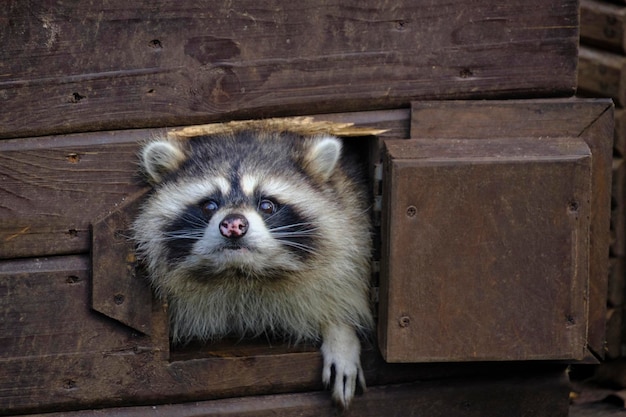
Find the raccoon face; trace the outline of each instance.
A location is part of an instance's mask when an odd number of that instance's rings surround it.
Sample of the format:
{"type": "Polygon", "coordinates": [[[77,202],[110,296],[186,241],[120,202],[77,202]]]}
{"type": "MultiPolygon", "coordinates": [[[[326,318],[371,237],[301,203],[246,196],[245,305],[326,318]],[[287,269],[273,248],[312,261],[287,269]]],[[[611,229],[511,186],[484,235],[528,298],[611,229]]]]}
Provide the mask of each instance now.
{"type": "Polygon", "coordinates": [[[307,267],[323,246],[326,225],[320,221],[320,214],[332,211],[332,188],[327,184],[340,157],[341,142],[332,136],[301,140],[279,136],[264,140],[245,135],[236,137],[195,139],[188,141],[155,141],[145,147],[142,154],[142,165],[150,181],[156,185],[155,191],[134,225],[140,251],[153,271],[160,271],[159,276],[178,271],[200,280],[226,280],[235,278],[276,279],[307,267]]]}

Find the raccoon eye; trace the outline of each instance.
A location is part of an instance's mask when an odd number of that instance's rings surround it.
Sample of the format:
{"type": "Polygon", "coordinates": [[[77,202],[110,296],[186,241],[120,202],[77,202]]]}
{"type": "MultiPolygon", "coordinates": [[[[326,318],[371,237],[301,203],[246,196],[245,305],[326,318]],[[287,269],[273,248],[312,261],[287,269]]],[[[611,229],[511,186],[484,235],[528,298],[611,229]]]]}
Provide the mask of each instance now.
{"type": "Polygon", "coordinates": [[[258,207],[259,211],[265,214],[274,214],[277,210],[277,205],[273,201],[266,199],[259,201],[259,205],[258,207]]]}
{"type": "Polygon", "coordinates": [[[204,214],[210,216],[212,216],[219,208],[219,206],[217,202],[213,200],[209,200],[201,204],[201,208],[204,214]]]}

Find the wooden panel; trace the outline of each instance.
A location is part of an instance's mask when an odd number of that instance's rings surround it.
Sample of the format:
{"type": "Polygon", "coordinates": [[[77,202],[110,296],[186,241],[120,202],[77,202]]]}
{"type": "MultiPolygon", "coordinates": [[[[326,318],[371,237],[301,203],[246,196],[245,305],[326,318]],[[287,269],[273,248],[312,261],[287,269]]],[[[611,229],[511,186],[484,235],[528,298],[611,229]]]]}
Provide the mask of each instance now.
{"type": "Polygon", "coordinates": [[[119,321],[132,328],[146,334],[152,334],[152,297],[147,278],[142,273],[136,254],[136,244],[131,238],[132,223],[136,217],[140,207],[150,187],[145,188],[127,199],[117,210],[102,219],[95,221],[92,227],[92,288],[91,297],[93,309],[119,321]]]}
{"type": "Polygon", "coordinates": [[[595,355],[601,355],[604,350],[606,311],[609,242],[612,157],[613,115],[611,102],[607,100],[580,100],[558,99],[560,100],[494,101],[472,102],[463,101],[441,102],[414,102],[412,108],[411,137],[428,138],[458,138],[533,137],[578,136],[585,140],[593,154],[591,232],[590,243],[589,324],[588,344],[595,355]]]}
{"type": "MultiPolygon", "coordinates": [[[[537,417],[566,417],[568,413],[568,382],[563,370],[545,370],[536,375],[490,377],[470,380],[454,379],[370,388],[365,395],[356,399],[351,409],[341,415],[347,417],[355,416],[364,417],[422,415],[432,417],[493,417],[523,415],[531,415],[537,417]]],[[[262,396],[170,405],[120,408],[46,414],[31,417],[135,417],[152,416],[159,417],[170,416],[191,417],[228,416],[239,417],[290,416],[313,417],[336,416],[339,412],[331,406],[326,395],[322,393],[304,393],[296,394],[262,396]]]]}
{"type": "Polygon", "coordinates": [[[612,191],[611,196],[611,244],[610,248],[612,256],[623,257],[626,253],[626,194],[626,166],[623,160],[615,158],[613,162],[612,191]]]}
{"type": "Polygon", "coordinates": [[[623,321],[624,317],[624,308],[620,306],[608,309],[607,314],[606,356],[611,359],[616,359],[622,356],[622,349],[624,325],[623,321]]]}
{"type": "Polygon", "coordinates": [[[589,225],[591,186],[591,153],[583,140],[574,138],[552,139],[416,140],[386,141],[384,188],[383,235],[379,321],[379,344],[386,360],[392,362],[553,359],[582,359],[586,342],[587,312],[585,304],[588,283],[589,225]]]}
{"type": "MultiPolygon", "coordinates": [[[[140,192],[144,186],[139,178],[136,156],[140,142],[156,135],[164,134],[166,130],[117,131],[0,141],[0,255],[0,259],[43,256],[57,254],[87,253],[90,249],[91,241],[89,231],[90,224],[114,211],[134,194],[140,192]]],[[[387,111],[362,112],[315,116],[318,120],[354,123],[358,126],[372,126],[387,130],[384,137],[408,137],[409,123],[409,110],[392,110],[387,111]]]]}
{"type": "MultiPolygon", "coordinates": [[[[260,341],[246,343],[234,341],[192,347],[188,351],[178,348],[171,351],[167,343],[167,321],[159,303],[154,303],[151,337],[145,336],[91,310],[89,306],[89,260],[87,256],[59,256],[46,259],[31,259],[0,262],[0,369],[0,414],[11,414],[143,404],[159,404],[253,395],[321,390],[321,356],[315,347],[305,346],[292,347],[260,341]]],[[[446,378],[475,378],[486,373],[507,375],[540,374],[545,371],[545,365],[537,366],[526,364],[459,366],[386,364],[374,348],[365,343],[362,361],[369,386],[446,378]]],[[[330,393],[325,392],[320,395],[330,405],[330,393]]],[[[368,398],[366,394],[355,401],[368,398]]]]}
{"type": "Polygon", "coordinates": [[[137,167],[135,155],[138,149],[137,142],[146,138],[147,132],[122,131],[113,133],[99,133],[86,136],[74,135],[55,137],[4,141],[0,142],[0,237],[0,258],[6,258],[78,253],[89,251],[90,243],[89,225],[91,221],[106,214],[142,187],[137,177],[137,167]]]}
{"type": "Polygon", "coordinates": [[[608,282],[608,305],[611,307],[623,306],[625,304],[624,299],[625,299],[626,281],[625,259],[622,257],[620,258],[611,258],[610,261],[609,277],[608,282]]]}
{"type": "Polygon", "coordinates": [[[623,107],[626,106],[626,75],[625,71],[626,63],[626,57],[586,46],[581,46],[579,54],[578,77],[578,92],[582,95],[594,97],[609,97],[615,100],[616,104],[623,107]]]}
{"type": "Polygon", "coordinates": [[[586,43],[619,52],[626,52],[626,34],[624,30],[626,23],[626,7],[601,1],[591,0],[581,0],[580,5],[580,30],[581,40],[586,43]]]}
{"type": "Polygon", "coordinates": [[[492,0],[451,1],[444,4],[403,0],[388,4],[377,1],[330,1],[312,0],[305,2],[239,0],[235,2],[148,0],[131,2],[116,0],[95,3],[54,1],[41,2],[12,2],[0,11],[0,37],[4,42],[0,54],[0,97],[11,105],[0,107],[0,137],[14,137],[83,131],[196,124],[217,120],[374,109],[406,106],[416,98],[460,98],[560,96],[573,94],[576,84],[576,58],[578,39],[578,3],[574,0],[532,0],[514,3],[496,3],[492,0]]]}
{"type": "Polygon", "coordinates": [[[615,130],[614,145],[614,149],[617,155],[622,157],[626,157],[626,110],[619,108],[615,108],[615,130]]]}

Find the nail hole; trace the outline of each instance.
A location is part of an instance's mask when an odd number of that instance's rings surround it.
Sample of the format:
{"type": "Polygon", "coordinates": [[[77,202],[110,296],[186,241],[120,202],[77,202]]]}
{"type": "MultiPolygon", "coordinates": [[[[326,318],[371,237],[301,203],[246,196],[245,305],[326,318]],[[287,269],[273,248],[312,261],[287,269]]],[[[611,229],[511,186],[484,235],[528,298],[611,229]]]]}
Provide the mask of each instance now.
{"type": "Polygon", "coordinates": [[[76,153],[68,153],[66,157],[69,163],[78,163],[80,160],[80,156],[76,153]]]}
{"type": "Polygon", "coordinates": [[[116,294],[114,297],[114,302],[116,305],[120,305],[124,303],[125,298],[123,294],[116,294]]]}
{"type": "Polygon", "coordinates": [[[149,47],[155,49],[162,49],[163,47],[163,46],[160,40],[156,39],[154,39],[149,42],[149,47]]]}
{"type": "Polygon", "coordinates": [[[417,212],[417,210],[415,206],[409,206],[406,211],[406,213],[408,217],[412,217],[416,216],[417,212]]]}
{"type": "Polygon", "coordinates": [[[459,76],[462,78],[468,78],[473,77],[474,74],[473,73],[470,68],[464,68],[460,71],[459,76]]]}
{"type": "Polygon", "coordinates": [[[79,282],[81,281],[80,277],[74,275],[70,275],[66,277],[66,283],[70,284],[74,284],[79,282]]]}
{"type": "Polygon", "coordinates": [[[77,103],[86,98],[86,96],[84,96],[78,93],[79,92],[74,92],[71,96],[69,100],[69,102],[73,103],[77,103]]]}

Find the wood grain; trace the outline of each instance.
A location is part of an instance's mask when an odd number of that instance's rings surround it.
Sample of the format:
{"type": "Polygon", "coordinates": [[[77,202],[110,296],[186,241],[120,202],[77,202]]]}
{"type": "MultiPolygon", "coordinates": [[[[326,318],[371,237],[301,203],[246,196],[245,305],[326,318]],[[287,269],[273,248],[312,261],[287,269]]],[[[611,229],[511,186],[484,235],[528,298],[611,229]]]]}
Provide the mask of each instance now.
{"type": "Polygon", "coordinates": [[[580,5],[580,33],[581,39],[584,43],[606,49],[622,53],[626,52],[626,34],[625,30],[626,20],[626,7],[622,4],[612,4],[608,2],[592,0],[581,0],[580,5]]]}
{"type": "MultiPolygon", "coordinates": [[[[548,370],[533,376],[490,377],[477,379],[450,379],[446,381],[427,381],[396,385],[375,387],[368,390],[366,395],[357,397],[349,411],[340,414],[346,417],[356,416],[363,417],[422,415],[433,417],[493,417],[518,415],[521,410],[531,410],[534,417],[566,417],[568,413],[567,397],[569,384],[562,370],[548,370]]],[[[90,410],[44,414],[50,417],[137,417],[149,415],[157,417],[171,416],[190,417],[231,416],[253,417],[288,416],[315,417],[336,416],[339,412],[330,405],[325,393],[311,392],[295,394],[258,396],[181,404],[118,408],[103,410],[90,410]]],[[[44,417],[44,415],[34,415],[31,417],[44,417]]]]}
{"type": "Polygon", "coordinates": [[[43,2],[12,2],[0,11],[0,101],[0,137],[19,137],[85,131],[195,124],[219,120],[363,110],[408,106],[410,101],[420,98],[481,98],[573,95],[576,84],[576,58],[578,39],[578,11],[576,0],[532,0],[494,5],[492,0],[475,0],[469,8],[466,1],[454,0],[444,5],[409,1],[312,1],[301,2],[236,0],[233,4],[202,1],[141,0],[129,4],[122,0],[94,3],[53,1],[43,2]]]}
{"type": "MultiPolygon", "coordinates": [[[[52,136],[26,139],[0,141],[0,259],[4,259],[62,254],[87,253],[91,246],[90,225],[113,212],[135,194],[141,191],[145,185],[138,173],[137,153],[141,143],[146,140],[167,133],[165,129],[145,129],[52,136]]],[[[353,123],[357,126],[371,126],[386,130],[382,137],[407,137],[409,129],[409,110],[390,110],[369,112],[339,113],[330,115],[316,114],[313,119],[347,123],[353,123]]]]}
{"type": "Polygon", "coordinates": [[[589,326],[588,342],[591,350],[598,356],[604,351],[604,337],[608,267],[607,262],[609,252],[611,181],[614,126],[612,102],[605,99],[559,99],[550,100],[522,101],[518,100],[473,102],[463,101],[453,102],[415,102],[412,109],[411,136],[417,138],[466,138],[470,139],[520,137],[549,137],[570,136],[583,138],[593,154],[591,234],[590,241],[590,271],[589,326]]]}
{"type": "Polygon", "coordinates": [[[578,94],[590,97],[608,97],[613,99],[618,106],[624,107],[626,103],[626,57],[618,54],[586,46],[581,46],[579,54],[578,79],[579,79],[578,94]]]}
{"type": "Polygon", "coordinates": [[[413,362],[511,360],[581,360],[586,349],[587,309],[585,303],[589,278],[589,228],[591,184],[591,152],[581,138],[509,138],[504,139],[419,139],[386,141],[383,217],[386,223],[382,235],[381,284],[379,342],[385,360],[392,362],[413,362]]]}

